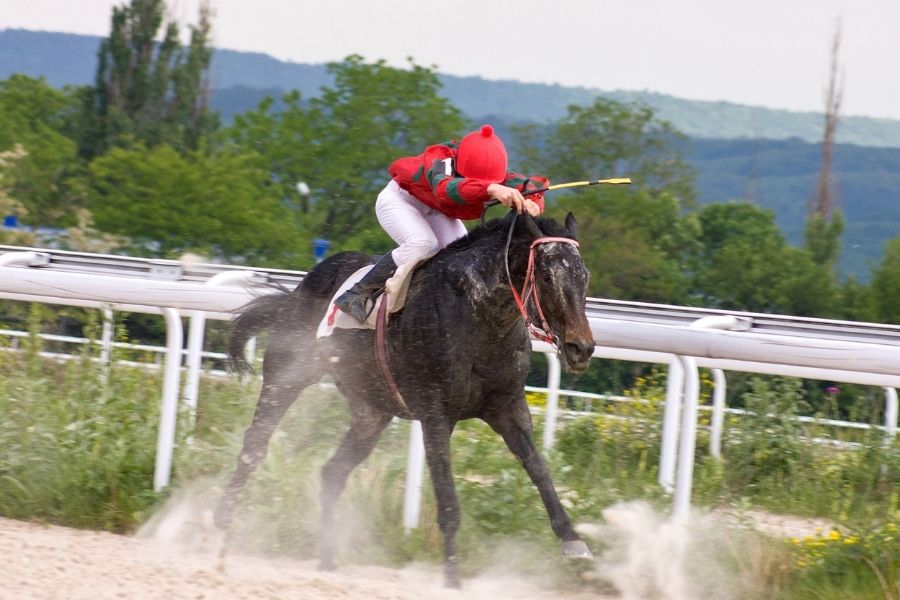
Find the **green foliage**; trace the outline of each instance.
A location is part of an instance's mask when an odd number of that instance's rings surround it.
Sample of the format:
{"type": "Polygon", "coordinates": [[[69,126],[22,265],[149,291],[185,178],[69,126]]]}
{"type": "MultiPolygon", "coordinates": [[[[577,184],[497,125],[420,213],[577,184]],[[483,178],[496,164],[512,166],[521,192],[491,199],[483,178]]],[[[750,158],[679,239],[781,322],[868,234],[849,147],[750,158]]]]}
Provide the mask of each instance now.
{"type": "Polygon", "coordinates": [[[323,237],[332,240],[334,250],[351,249],[384,252],[391,244],[374,219],[374,200],[388,179],[387,166],[402,155],[421,152],[424,147],[461,135],[464,125],[458,110],[439,94],[440,84],[433,70],[410,63],[410,69],[392,68],[382,61],[367,64],[360,56],[350,56],[342,62],[328,65],[334,84],[304,106],[297,92],[283,96],[284,110],[273,112],[274,101],[268,98],[255,110],[237,117],[224,136],[229,142],[243,148],[252,148],[263,156],[271,174],[271,181],[296,212],[296,220],[308,239],[323,237]],[[312,191],[308,197],[297,194],[298,182],[306,183],[312,191]]]}
{"type": "Polygon", "coordinates": [[[773,309],[781,303],[774,283],[782,277],[786,242],[774,223],[772,214],[748,203],[705,205],[697,214],[702,229],[700,250],[692,265],[696,288],[703,294],[702,301],[705,306],[750,310],[762,312],[773,309]]]}
{"type": "Polygon", "coordinates": [[[259,155],[229,150],[211,156],[202,150],[181,154],[164,144],[151,149],[139,145],[132,149],[114,149],[91,162],[91,204],[98,227],[105,231],[130,237],[138,246],[133,250],[139,254],[173,257],[187,251],[249,264],[278,264],[288,267],[296,264],[297,242],[289,211],[272,191],[261,185],[267,174],[259,155]]]}
{"type": "Polygon", "coordinates": [[[752,492],[764,480],[767,484],[774,479],[774,485],[779,486],[809,466],[809,454],[804,452],[808,445],[800,438],[802,431],[793,418],[804,411],[805,404],[800,380],[784,378],[751,378],[751,390],[742,397],[749,414],[734,420],[741,425],[730,429],[727,477],[727,483],[732,489],[752,492]],[[735,452],[731,452],[731,447],[737,448],[735,452]]]}
{"type": "Polygon", "coordinates": [[[829,266],[815,263],[808,252],[789,246],[775,223],[773,213],[746,202],[731,203],[704,205],[697,214],[701,230],[697,251],[690,259],[694,291],[703,305],[730,309],[803,315],[828,316],[834,311],[838,293],[829,266]]]}
{"type": "Polygon", "coordinates": [[[843,319],[870,322],[874,322],[879,320],[871,286],[860,283],[855,277],[850,276],[840,285],[837,317],[843,319]]]}
{"type": "MultiPolygon", "coordinates": [[[[52,365],[40,358],[41,343],[35,335],[25,344],[25,353],[20,355],[0,354],[0,434],[0,513],[13,518],[36,518],[83,527],[125,531],[145,518],[156,497],[148,485],[152,479],[159,387],[154,377],[148,377],[135,370],[115,368],[106,373],[91,362],[96,356],[96,349],[87,348],[79,359],[66,365],[52,365]]],[[[40,309],[32,309],[29,328],[36,332],[41,320],[40,309]]]]}
{"type": "MultiPolygon", "coordinates": [[[[700,202],[707,203],[742,198],[774,211],[787,240],[796,246],[804,243],[805,206],[821,166],[821,115],[795,113],[719,103],[690,101],[647,92],[609,92],[506,81],[502,82],[437,75],[445,97],[468,118],[486,118],[495,124],[528,123],[548,123],[565,117],[568,105],[591,106],[598,94],[607,100],[651,108],[658,118],[666,121],[691,138],[677,145],[688,163],[697,171],[696,191],[700,202]]],[[[900,122],[847,116],[841,120],[834,158],[835,190],[846,219],[839,266],[842,276],[854,275],[859,282],[868,281],[870,268],[881,259],[884,242],[896,235],[900,204],[894,201],[895,191],[900,185],[900,149],[896,148],[900,122]]],[[[265,96],[280,97],[284,92],[284,82],[292,82],[307,100],[319,94],[321,88],[335,81],[324,65],[288,64],[269,57],[217,49],[214,82],[221,89],[211,90],[212,105],[222,112],[225,122],[256,105],[265,96]]],[[[0,34],[0,72],[45,75],[50,85],[91,84],[100,38],[5,29],[0,34]]],[[[351,245],[382,251],[388,242],[371,220],[364,223],[363,237],[351,245]]],[[[66,135],[82,141],[80,114],[66,135]]],[[[75,189],[67,202],[75,202],[84,196],[75,189]]],[[[534,164],[533,172],[545,172],[545,164],[534,164]]],[[[579,173],[578,180],[592,174],[579,173]]],[[[38,182],[52,181],[42,176],[38,182]]]]}
{"type": "Polygon", "coordinates": [[[686,205],[691,206],[694,200],[694,173],[681,156],[680,145],[684,138],[671,124],[658,118],[649,106],[637,104],[630,105],[599,97],[589,106],[569,105],[566,116],[541,131],[534,127],[516,127],[521,139],[520,147],[526,169],[543,172],[556,182],[623,176],[629,176],[639,188],[655,194],[665,191],[673,195],[686,205]]]}
{"type": "Polygon", "coordinates": [[[695,219],[684,214],[685,206],[692,206],[694,201],[693,174],[680,153],[681,137],[668,122],[659,120],[650,108],[640,105],[628,105],[598,97],[590,107],[570,106],[566,117],[545,127],[529,126],[513,127],[524,170],[545,173],[553,183],[618,176],[630,176],[634,183],[630,188],[592,188],[583,192],[553,194],[546,199],[549,214],[561,217],[568,211],[575,213],[579,226],[579,238],[584,241],[581,251],[592,274],[590,295],[623,299],[657,302],[686,302],[689,285],[681,265],[683,255],[694,245],[698,231],[695,219]]]}
{"type": "Polygon", "coordinates": [[[850,530],[843,532],[839,529],[833,529],[825,533],[821,531],[799,538],[792,538],[789,546],[799,572],[800,585],[786,597],[797,600],[808,598],[858,599],[881,598],[885,600],[894,600],[900,598],[900,514],[886,516],[878,526],[865,530],[850,530]]]}
{"type": "Polygon", "coordinates": [[[872,287],[874,301],[877,312],[877,319],[883,322],[900,324],[900,304],[898,300],[900,296],[900,237],[896,237],[885,245],[884,257],[880,265],[876,267],[873,274],[872,287]]]}
{"type": "Polygon", "coordinates": [[[72,179],[78,170],[75,143],[65,135],[67,115],[74,109],[76,99],[73,91],[60,91],[51,87],[42,79],[34,79],[21,75],[14,75],[0,84],[0,204],[4,196],[15,201],[15,208],[0,206],[17,213],[23,222],[39,225],[57,225],[71,220],[71,208],[78,205],[77,192],[72,179]]]}
{"type": "Polygon", "coordinates": [[[654,195],[642,190],[602,189],[561,195],[547,213],[561,219],[570,210],[576,215],[579,239],[583,241],[580,251],[592,276],[588,293],[593,296],[639,301],[677,303],[686,301],[689,283],[681,264],[683,254],[696,244],[697,220],[691,215],[684,215],[677,199],[669,193],[654,195]]]}
{"type": "Polygon", "coordinates": [[[813,262],[834,268],[840,255],[841,250],[840,239],[845,227],[844,217],[842,211],[835,211],[829,220],[818,213],[811,215],[807,218],[805,234],[805,244],[811,255],[813,262]]]}
{"type": "Polygon", "coordinates": [[[131,144],[134,139],[150,146],[169,144],[183,151],[198,148],[201,142],[218,125],[215,116],[209,112],[207,84],[212,53],[210,46],[211,14],[208,4],[201,2],[198,25],[190,26],[190,44],[186,47],[181,46],[179,28],[175,22],[164,23],[165,4],[164,0],[131,0],[129,4],[114,7],[111,19],[111,34],[101,44],[95,85],[85,97],[83,118],[84,124],[79,145],[81,155],[88,158],[96,157],[111,148],[131,144]],[[164,31],[162,43],[156,41],[161,27],[164,31]]]}

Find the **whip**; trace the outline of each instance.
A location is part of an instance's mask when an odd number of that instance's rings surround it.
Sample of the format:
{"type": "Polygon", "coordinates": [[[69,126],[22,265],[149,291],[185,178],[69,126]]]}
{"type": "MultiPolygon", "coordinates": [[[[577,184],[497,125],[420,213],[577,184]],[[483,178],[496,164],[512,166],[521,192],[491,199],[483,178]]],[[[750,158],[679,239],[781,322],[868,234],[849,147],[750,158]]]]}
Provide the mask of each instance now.
{"type": "Polygon", "coordinates": [[[552,185],[545,188],[537,189],[523,192],[523,196],[527,196],[548,191],[567,188],[582,187],[602,184],[613,185],[631,184],[631,179],[627,177],[621,178],[611,178],[595,180],[570,182],[552,185]]]}
{"type": "MultiPolygon", "coordinates": [[[[615,185],[632,184],[631,179],[626,176],[621,178],[611,178],[595,180],[581,181],[570,182],[552,185],[545,188],[531,190],[521,193],[525,197],[536,194],[559,189],[571,188],[598,185],[615,185]]],[[[494,199],[485,203],[485,209],[501,204],[499,200],[494,199]]]]}

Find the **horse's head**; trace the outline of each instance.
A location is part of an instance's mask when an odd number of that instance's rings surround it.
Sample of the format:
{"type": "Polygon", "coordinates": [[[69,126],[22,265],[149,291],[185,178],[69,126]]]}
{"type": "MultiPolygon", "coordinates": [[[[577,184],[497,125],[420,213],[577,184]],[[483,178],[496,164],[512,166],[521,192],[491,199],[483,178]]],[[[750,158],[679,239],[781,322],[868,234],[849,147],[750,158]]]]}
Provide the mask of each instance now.
{"type": "Polygon", "coordinates": [[[592,332],[585,313],[586,298],[589,279],[589,273],[580,255],[576,238],[576,224],[573,215],[568,213],[564,226],[546,219],[535,220],[527,216],[522,217],[530,239],[523,298],[530,320],[543,329],[557,346],[563,358],[564,367],[569,371],[582,372],[586,370],[595,346],[592,332]]]}

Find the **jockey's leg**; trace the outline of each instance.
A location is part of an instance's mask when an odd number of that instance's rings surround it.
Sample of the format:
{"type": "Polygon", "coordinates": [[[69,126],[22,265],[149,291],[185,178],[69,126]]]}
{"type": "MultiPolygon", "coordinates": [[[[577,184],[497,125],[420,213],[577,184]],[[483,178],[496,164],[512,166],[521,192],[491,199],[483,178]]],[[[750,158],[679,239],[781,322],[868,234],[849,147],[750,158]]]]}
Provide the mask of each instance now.
{"type": "Polygon", "coordinates": [[[398,245],[391,253],[382,258],[362,280],[349,289],[336,300],[336,305],[344,312],[351,315],[362,324],[375,304],[369,302],[399,266],[424,260],[437,252],[440,248],[465,234],[466,230],[460,221],[447,217],[422,203],[400,187],[392,180],[379,195],[376,204],[376,215],[382,227],[398,245]]]}
{"type": "Polygon", "coordinates": [[[390,252],[381,258],[363,278],[342,294],[335,302],[336,306],[344,312],[352,316],[361,323],[365,323],[370,311],[369,301],[374,299],[376,293],[383,289],[387,280],[393,275],[397,267],[390,252]]]}

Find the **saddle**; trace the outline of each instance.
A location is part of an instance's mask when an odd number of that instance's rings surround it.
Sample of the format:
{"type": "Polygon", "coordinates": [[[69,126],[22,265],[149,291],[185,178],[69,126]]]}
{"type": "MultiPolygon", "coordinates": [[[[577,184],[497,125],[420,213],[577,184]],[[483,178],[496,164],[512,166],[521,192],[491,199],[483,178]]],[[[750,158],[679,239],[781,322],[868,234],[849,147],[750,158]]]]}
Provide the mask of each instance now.
{"type": "Polygon", "coordinates": [[[392,277],[387,280],[384,292],[379,294],[375,300],[375,306],[370,312],[366,323],[361,323],[351,316],[341,311],[335,304],[335,300],[358,281],[371,269],[373,265],[366,266],[355,272],[345,280],[333,295],[326,312],[317,329],[317,338],[330,336],[335,329],[376,329],[376,318],[382,302],[388,302],[386,312],[390,314],[398,311],[404,306],[407,293],[412,274],[417,267],[430,258],[430,256],[420,260],[399,266],[392,277]]]}

